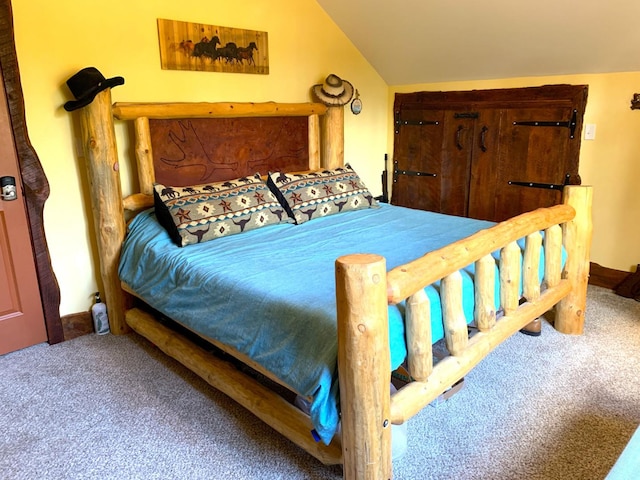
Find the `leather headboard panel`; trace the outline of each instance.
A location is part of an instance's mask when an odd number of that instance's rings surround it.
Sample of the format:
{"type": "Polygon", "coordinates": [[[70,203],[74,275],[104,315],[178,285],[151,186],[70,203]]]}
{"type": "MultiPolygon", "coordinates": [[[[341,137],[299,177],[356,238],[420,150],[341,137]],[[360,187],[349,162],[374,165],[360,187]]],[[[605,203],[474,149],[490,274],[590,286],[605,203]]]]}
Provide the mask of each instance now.
{"type": "Polygon", "coordinates": [[[165,185],[186,186],[231,179],[254,174],[258,172],[265,176],[269,171],[301,171],[309,169],[308,117],[289,117],[211,118],[169,120],[149,119],[156,181],[165,185]]]}

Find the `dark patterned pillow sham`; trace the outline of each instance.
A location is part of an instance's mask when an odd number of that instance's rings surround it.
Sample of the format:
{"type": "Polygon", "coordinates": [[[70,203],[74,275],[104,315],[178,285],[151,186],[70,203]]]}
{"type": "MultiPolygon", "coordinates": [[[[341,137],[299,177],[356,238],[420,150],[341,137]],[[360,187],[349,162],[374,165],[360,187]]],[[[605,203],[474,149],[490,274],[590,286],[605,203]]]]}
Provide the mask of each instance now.
{"type": "Polygon", "coordinates": [[[292,173],[270,172],[267,183],[289,215],[295,220],[297,225],[316,218],[346,211],[377,207],[378,203],[350,165],[346,163],[344,167],[307,173],[292,173]]]}
{"type": "Polygon", "coordinates": [[[175,243],[179,246],[205,242],[219,237],[231,235],[277,223],[292,223],[285,211],[258,174],[250,177],[245,177],[227,181],[186,187],[176,187],[154,184],[154,201],[157,218],[167,231],[175,243]]]}

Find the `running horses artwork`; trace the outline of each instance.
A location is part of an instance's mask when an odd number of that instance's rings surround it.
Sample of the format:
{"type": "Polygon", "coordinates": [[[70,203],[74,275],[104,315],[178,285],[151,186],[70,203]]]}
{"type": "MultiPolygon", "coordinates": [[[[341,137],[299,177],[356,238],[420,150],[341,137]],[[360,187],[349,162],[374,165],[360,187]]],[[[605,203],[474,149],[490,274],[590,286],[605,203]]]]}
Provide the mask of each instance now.
{"type": "Polygon", "coordinates": [[[175,70],[187,70],[260,74],[269,74],[268,41],[268,33],[264,32],[162,19],[158,19],[158,24],[161,64],[162,69],[175,70]]]}

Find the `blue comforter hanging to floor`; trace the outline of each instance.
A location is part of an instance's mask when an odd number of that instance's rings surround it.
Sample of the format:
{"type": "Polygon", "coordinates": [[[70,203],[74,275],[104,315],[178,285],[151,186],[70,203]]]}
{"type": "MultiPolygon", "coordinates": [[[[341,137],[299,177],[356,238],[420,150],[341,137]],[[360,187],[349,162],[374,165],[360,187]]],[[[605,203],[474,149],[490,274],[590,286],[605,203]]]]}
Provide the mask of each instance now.
{"type": "MultiPolygon", "coordinates": [[[[328,444],[338,427],[337,339],[334,262],[340,256],[353,253],[374,253],[384,256],[390,269],[493,225],[487,222],[382,204],[379,208],[351,211],[316,219],[299,225],[279,224],[181,248],[174,245],[151,209],[137,216],[132,222],[122,250],[119,271],[120,278],[151,306],[182,325],[206,338],[212,338],[231,346],[271,372],[302,395],[312,398],[311,417],[318,436],[328,444]]],[[[388,307],[392,368],[398,367],[406,357],[402,304],[388,307]]],[[[439,297],[436,285],[426,288],[431,301],[433,342],[443,338],[439,297]]],[[[473,315],[472,268],[463,277],[463,295],[465,315],[470,322],[473,315]]]]}

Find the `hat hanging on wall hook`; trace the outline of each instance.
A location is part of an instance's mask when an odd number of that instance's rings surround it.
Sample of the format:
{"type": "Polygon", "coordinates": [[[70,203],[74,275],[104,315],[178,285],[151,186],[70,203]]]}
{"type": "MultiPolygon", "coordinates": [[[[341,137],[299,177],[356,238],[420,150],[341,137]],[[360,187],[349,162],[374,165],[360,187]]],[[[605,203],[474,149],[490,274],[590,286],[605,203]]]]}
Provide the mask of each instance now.
{"type": "Polygon", "coordinates": [[[98,93],[108,88],[124,84],[124,77],[118,76],[107,79],[94,67],[86,67],[75,74],[66,81],[67,85],[76,99],[69,101],[64,104],[64,109],[68,111],[72,111],[90,104],[98,93]]]}
{"type": "Polygon", "coordinates": [[[312,87],[313,92],[320,101],[326,105],[331,106],[345,106],[352,98],[354,89],[351,83],[341,78],[334,74],[330,74],[325,80],[323,84],[317,84],[312,87]]]}
{"type": "Polygon", "coordinates": [[[360,97],[358,90],[356,88],[354,98],[351,103],[350,107],[352,112],[354,115],[358,115],[362,110],[362,102],[359,97],[360,97]]]}

